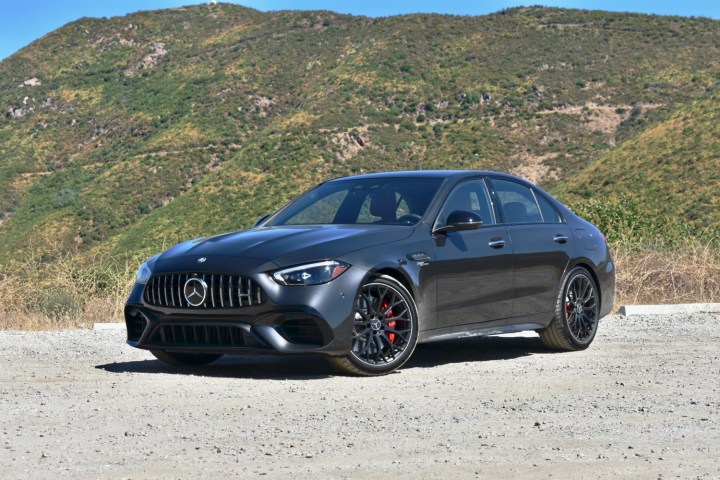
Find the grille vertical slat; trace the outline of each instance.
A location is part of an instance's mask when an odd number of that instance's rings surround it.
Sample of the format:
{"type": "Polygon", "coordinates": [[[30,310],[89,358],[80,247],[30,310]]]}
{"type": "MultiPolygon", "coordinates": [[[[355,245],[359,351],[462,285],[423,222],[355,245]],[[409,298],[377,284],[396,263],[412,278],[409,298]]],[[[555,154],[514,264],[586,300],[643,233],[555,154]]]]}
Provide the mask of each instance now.
{"type": "Polygon", "coordinates": [[[220,302],[221,308],[224,308],[224,275],[220,275],[220,281],[219,290],[220,302]]]}
{"type": "Polygon", "coordinates": [[[238,280],[238,306],[239,304],[242,308],[242,284],[243,280],[244,279],[240,278],[238,280]]]}
{"type": "Polygon", "coordinates": [[[178,301],[180,307],[182,307],[183,306],[182,301],[182,286],[183,284],[182,279],[182,275],[178,275],[178,289],[177,287],[178,301]]]}
{"type": "Polygon", "coordinates": [[[175,292],[174,285],[176,277],[175,275],[172,275],[170,281],[170,286],[171,304],[174,308],[176,306],[175,301],[174,290],[175,292]]]}
{"type": "MultiPolygon", "coordinates": [[[[207,285],[207,276],[204,273],[202,276],[203,281],[205,281],[207,285]]],[[[207,301],[203,303],[203,307],[207,308],[208,307],[208,303],[207,301]]]]}

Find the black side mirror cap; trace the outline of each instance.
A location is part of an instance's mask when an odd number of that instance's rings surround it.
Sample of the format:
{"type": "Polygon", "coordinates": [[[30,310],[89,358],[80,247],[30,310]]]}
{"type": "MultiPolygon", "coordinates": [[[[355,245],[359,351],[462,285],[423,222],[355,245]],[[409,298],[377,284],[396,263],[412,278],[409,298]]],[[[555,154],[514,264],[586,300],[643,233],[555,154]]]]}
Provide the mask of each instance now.
{"type": "Polygon", "coordinates": [[[474,212],[462,210],[456,210],[449,214],[445,225],[434,230],[433,233],[442,233],[452,231],[460,231],[479,229],[483,224],[482,218],[474,212]]]}

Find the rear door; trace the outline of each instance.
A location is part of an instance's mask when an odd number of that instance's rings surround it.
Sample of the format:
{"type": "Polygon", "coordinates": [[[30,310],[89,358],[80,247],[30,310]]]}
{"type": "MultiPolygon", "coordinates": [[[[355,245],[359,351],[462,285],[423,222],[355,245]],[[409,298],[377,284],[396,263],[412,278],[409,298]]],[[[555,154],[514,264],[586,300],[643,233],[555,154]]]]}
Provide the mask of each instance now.
{"type": "Polygon", "coordinates": [[[570,259],[572,237],[571,232],[558,213],[542,192],[522,183],[507,179],[491,178],[490,184],[493,197],[500,206],[502,221],[506,226],[509,238],[513,245],[514,261],[513,286],[515,298],[512,309],[513,316],[521,316],[542,313],[553,312],[561,279],[570,259]]]}

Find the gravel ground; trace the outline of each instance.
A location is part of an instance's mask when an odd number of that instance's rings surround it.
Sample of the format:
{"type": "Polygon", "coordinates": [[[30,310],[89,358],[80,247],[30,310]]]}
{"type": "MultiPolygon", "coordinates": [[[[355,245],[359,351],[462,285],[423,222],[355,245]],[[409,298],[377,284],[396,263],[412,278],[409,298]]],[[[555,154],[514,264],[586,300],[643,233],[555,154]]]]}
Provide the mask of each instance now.
{"type": "Polygon", "coordinates": [[[496,478],[501,475],[513,478],[720,478],[720,381],[720,314],[605,318],[593,346],[585,352],[555,354],[544,350],[535,334],[467,339],[419,346],[410,362],[398,373],[378,378],[337,377],[322,359],[301,357],[228,357],[209,367],[178,369],[167,368],[145,352],[126,347],[121,331],[0,332],[0,478],[221,478],[226,477],[301,478],[496,478]]]}

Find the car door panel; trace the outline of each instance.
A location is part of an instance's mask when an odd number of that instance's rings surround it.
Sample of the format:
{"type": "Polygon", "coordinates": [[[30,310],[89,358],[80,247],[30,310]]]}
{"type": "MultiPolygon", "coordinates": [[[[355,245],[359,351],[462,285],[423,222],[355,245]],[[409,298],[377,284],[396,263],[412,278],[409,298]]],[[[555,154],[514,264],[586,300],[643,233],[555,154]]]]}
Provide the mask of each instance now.
{"type": "Polygon", "coordinates": [[[528,315],[553,311],[561,279],[570,259],[571,251],[570,230],[565,224],[528,224],[526,225],[508,225],[508,232],[513,244],[514,258],[514,267],[513,284],[515,299],[512,310],[514,316],[528,315]]]}
{"type": "Polygon", "coordinates": [[[487,226],[477,230],[461,232],[451,232],[436,239],[436,260],[432,263],[437,283],[437,299],[438,327],[443,327],[489,321],[508,317],[511,313],[513,297],[512,277],[513,271],[513,249],[505,226],[487,226]],[[505,241],[502,247],[494,247],[489,244],[505,241]]]}
{"type": "Polygon", "coordinates": [[[501,208],[502,217],[513,245],[514,261],[513,285],[515,298],[512,309],[513,316],[517,317],[552,312],[554,308],[560,282],[571,255],[571,233],[558,214],[540,192],[512,180],[493,178],[490,181],[493,197],[501,208]]]}

